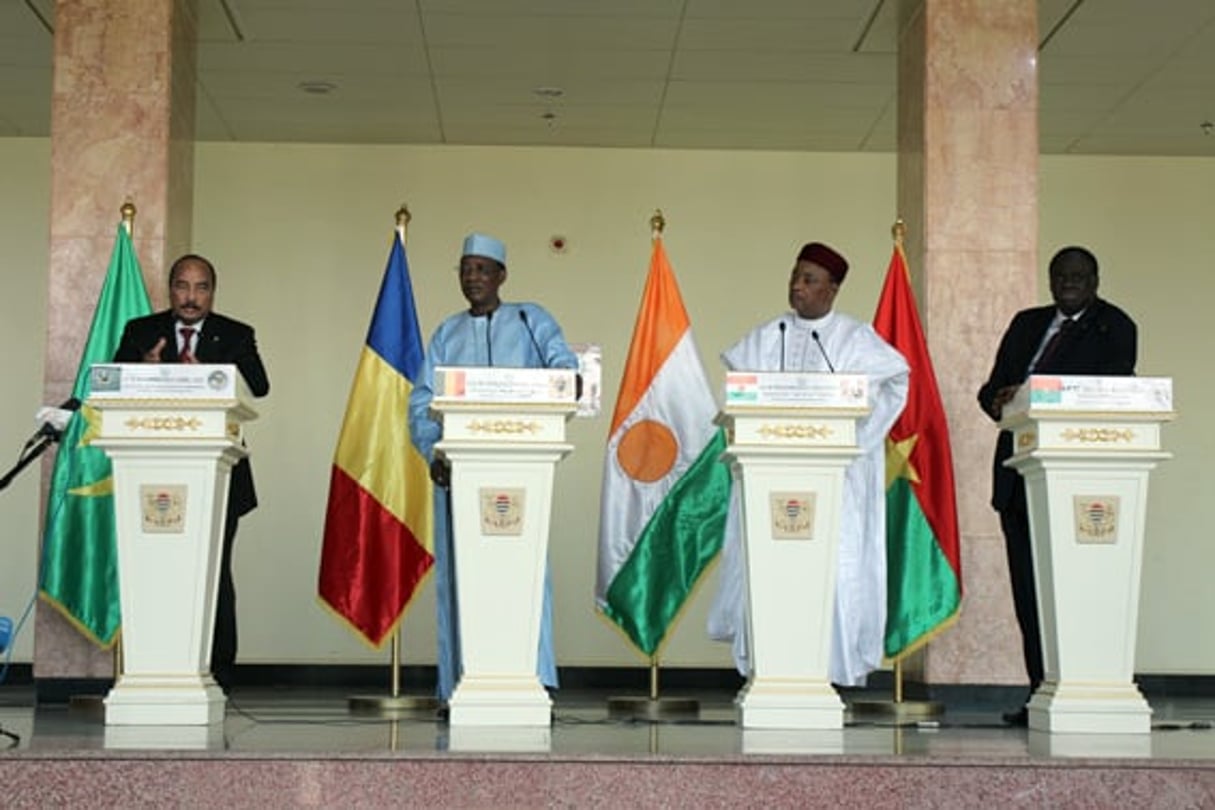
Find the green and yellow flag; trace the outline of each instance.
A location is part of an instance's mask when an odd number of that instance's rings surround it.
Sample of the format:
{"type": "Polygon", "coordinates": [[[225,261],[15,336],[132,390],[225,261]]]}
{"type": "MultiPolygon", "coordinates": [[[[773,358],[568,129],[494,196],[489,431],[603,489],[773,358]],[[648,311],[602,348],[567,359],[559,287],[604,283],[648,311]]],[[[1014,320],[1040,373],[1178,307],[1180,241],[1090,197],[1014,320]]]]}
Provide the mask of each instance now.
{"type": "MultiPolygon", "coordinates": [[[[97,414],[85,404],[73,415],[63,434],[53,470],[46,512],[40,595],[91,640],[104,648],[112,647],[121,624],[115,520],[110,460],[102,450],[89,444],[96,431],[97,414]]],[[[89,395],[89,374],[92,363],[112,361],[127,320],[152,312],[140,267],[125,225],[119,224],[114,248],[73,387],[72,396],[84,403],[89,395]]]]}
{"type": "Polygon", "coordinates": [[[904,355],[911,369],[908,399],[902,414],[892,427],[886,440],[887,616],[884,645],[886,658],[899,659],[923,645],[955,620],[960,609],[962,590],[961,563],[953,467],[946,416],[919,317],[902,246],[896,243],[874,320],[874,330],[904,355]]]}

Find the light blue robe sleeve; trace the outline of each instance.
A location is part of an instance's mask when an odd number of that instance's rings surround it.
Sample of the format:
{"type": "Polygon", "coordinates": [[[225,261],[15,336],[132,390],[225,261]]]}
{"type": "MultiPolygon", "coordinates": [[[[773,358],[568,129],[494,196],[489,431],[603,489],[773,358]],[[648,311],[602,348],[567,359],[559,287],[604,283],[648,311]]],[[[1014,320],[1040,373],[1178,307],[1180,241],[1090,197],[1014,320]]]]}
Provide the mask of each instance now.
{"type": "Polygon", "coordinates": [[[560,327],[552,315],[537,304],[520,304],[522,311],[527,313],[527,322],[543,355],[539,360],[538,366],[544,368],[567,368],[578,369],[578,359],[566,342],[560,327]]]}
{"type": "Polygon", "coordinates": [[[408,411],[408,421],[411,439],[414,445],[428,462],[433,461],[434,446],[441,437],[441,424],[431,416],[430,408],[433,398],[434,370],[436,363],[435,359],[440,350],[443,330],[441,326],[436,332],[427,348],[423,364],[410,395],[408,411]]]}

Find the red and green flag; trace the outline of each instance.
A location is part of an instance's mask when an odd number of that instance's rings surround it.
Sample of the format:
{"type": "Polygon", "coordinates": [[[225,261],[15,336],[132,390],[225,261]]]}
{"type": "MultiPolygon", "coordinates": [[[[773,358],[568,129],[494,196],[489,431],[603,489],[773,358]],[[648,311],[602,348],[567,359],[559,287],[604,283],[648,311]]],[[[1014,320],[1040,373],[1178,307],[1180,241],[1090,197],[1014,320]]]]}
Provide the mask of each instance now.
{"type": "Polygon", "coordinates": [[[92,642],[106,649],[114,645],[121,622],[119,598],[117,546],[111,461],[104,451],[92,444],[100,417],[88,403],[91,364],[112,361],[127,320],[149,314],[152,310],[135,251],[125,224],[119,224],[110,260],[72,390],[72,397],[85,403],[70,419],[60,440],[49,488],[41,562],[40,596],[92,642]]]}
{"type": "Polygon", "coordinates": [[[911,286],[907,264],[901,245],[896,244],[874,319],[874,329],[903,355],[911,368],[907,405],[889,432],[886,443],[887,615],[884,649],[886,657],[895,660],[921,647],[957,618],[961,599],[961,564],[954,476],[947,421],[911,286]]]}

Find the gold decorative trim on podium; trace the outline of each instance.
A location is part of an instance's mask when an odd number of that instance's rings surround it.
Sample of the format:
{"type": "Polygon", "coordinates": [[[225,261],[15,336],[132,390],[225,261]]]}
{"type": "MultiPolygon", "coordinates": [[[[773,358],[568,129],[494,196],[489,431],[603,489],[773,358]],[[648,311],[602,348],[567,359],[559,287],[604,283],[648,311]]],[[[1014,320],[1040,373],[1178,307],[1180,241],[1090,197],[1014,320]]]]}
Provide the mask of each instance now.
{"type": "Polygon", "coordinates": [[[1037,433],[1033,431],[1025,431],[1017,435],[1017,450],[1023,450],[1035,444],[1037,440],[1037,433]]]}
{"type": "Polygon", "coordinates": [[[196,417],[170,416],[149,416],[140,418],[132,417],[125,422],[125,426],[131,430],[174,431],[172,432],[193,431],[202,426],[202,421],[196,417]]]}
{"type": "Polygon", "coordinates": [[[1068,428],[1061,433],[1061,437],[1066,441],[1077,441],[1084,444],[1101,443],[1131,443],[1135,438],[1135,433],[1131,429],[1107,428],[1068,428]]]}
{"type": "Polygon", "coordinates": [[[497,420],[474,420],[468,424],[468,431],[475,433],[486,433],[498,435],[504,434],[515,435],[526,433],[538,433],[543,427],[537,422],[525,422],[521,420],[511,420],[499,419],[497,420]]]}
{"type": "Polygon", "coordinates": [[[764,425],[758,429],[758,434],[766,438],[805,440],[806,439],[826,439],[835,433],[829,425],[810,425],[806,424],[796,425],[780,424],[782,425],[764,425]]]}

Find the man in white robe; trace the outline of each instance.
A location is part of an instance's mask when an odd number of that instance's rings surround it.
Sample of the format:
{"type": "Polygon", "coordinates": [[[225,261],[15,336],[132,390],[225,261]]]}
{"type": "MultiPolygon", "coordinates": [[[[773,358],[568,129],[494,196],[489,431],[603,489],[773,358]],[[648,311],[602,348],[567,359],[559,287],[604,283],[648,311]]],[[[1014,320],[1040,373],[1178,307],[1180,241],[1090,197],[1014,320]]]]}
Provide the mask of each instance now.
{"type": "MultiPolygon", "coordinates": [[[[728,370],[863,373],[868,377],[870,413],[857,424],[857,439],[862,452],[846,469],[840,525],[840,540],[830,668],[830,681],[843,686],[864,685],[867,674],[882,665],[886,610],[885,437],[906,403],[910,371],[906,360],[867,324],[831,310],[848,268],[845,258],[819,242],[803,246],[789,280],[789,303],[793,310],[755,328],[720,356],[728,370]]],[[[719,588],[709,613],[708,632],[713,639],[733,643],[733,657],[741,675],[749,675],[745,582],[740,491],[735,480],[721,564],[719,588]]]]}

